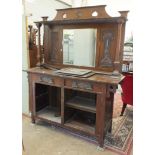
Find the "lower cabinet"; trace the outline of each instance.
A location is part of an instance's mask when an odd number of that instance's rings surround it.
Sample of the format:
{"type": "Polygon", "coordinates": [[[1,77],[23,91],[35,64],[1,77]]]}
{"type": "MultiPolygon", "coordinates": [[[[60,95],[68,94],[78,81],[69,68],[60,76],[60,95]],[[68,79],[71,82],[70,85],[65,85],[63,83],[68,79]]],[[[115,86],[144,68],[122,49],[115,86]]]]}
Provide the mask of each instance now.
{"type": "Polygon", "coordinates": [[[38,120],[42,120],[48,122],[52,124],[71,131],[81,135],[89,136],[94,139],[99,143],[99,146],[103,146],[104,142],[104,138],[107,131],[111,131],[112,123],[113,94],[109,92],[107,85],[100,85],[98,91],[94,91],[94,89],[98,85],[91,83],[91,88],[88,84],[88,82],[83,86],[77,82],[72,84],[74,87],[62,85],[63,78],[61,81],[61,85],[51,83],[44,79],[38,82],[39,77],[35,76],[35,79],[31,78],[30,83],[30,101],[32,117],[32,122],[34,123],[38,120]]]}

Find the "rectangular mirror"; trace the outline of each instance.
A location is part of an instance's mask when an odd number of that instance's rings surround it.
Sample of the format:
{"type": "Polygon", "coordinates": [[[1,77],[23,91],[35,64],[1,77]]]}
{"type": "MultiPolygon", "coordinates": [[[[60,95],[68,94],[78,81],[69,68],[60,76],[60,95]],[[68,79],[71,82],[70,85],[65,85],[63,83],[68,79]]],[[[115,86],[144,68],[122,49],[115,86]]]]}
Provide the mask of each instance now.
{"type": "Polygon", "coordinates": [[[95,65],[96,47],[96,41],[97,29],[91,28],[86,28],[82,29],[64,29],[63,32],[63,64],[71,65],[82,66],[94,67],[95,65]]]}

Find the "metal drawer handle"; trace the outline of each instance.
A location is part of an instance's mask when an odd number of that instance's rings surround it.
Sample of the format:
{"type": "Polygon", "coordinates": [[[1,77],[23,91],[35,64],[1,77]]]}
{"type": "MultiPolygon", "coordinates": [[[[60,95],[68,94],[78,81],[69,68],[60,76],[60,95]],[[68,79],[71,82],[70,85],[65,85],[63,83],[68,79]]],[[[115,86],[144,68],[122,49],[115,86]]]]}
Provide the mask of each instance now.
{"type": "Polygon", "coordinates": [[[89,83],[85,82],[81,82],[73,81],[72,86],[72,88],[77,88],[81,89],[92,90],[92,85],[89,83]]]}
{"type": "Polygon", "coordinates": [[[53,82],[52,78],[51,77],[47,77],[44,76],[40,77],[40,81],[43,82],[44,82],[52,84],[53,82]]]}

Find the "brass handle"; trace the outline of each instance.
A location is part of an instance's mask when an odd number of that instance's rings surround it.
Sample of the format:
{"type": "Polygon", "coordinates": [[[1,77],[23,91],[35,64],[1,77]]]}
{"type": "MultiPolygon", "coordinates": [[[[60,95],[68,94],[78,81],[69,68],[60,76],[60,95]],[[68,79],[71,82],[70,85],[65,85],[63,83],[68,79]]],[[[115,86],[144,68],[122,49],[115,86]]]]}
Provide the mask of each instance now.
{"type": "Polygon", "coordinates": [[[92,85],[89,83],[85,82],[81,82],[73,81],[72,86],[72,88],[77,88],[81,89],[92,90],[92,85]]]}
{"type": "Polygon", "coordinates": [[[47,77],[43,76],[44,77],[40,77],[40,82],[44,82],[48,83],[53,84],[53,81],[51,77],[47,77]]]}

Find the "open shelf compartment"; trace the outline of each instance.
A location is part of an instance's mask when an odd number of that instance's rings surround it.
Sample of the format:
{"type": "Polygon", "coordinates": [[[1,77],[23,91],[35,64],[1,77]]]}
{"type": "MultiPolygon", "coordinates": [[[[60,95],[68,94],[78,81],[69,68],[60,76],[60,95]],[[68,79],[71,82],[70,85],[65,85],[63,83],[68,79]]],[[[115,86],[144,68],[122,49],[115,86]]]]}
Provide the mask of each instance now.
{"type": "Polygon", "coordinates": [[[96,113],[96,94],[94,93],[83,92],[75,90],[65,89],[65,106],[69,107],[83,111],[94,113],[96,113]]]}
{"type": "Polygon", "coordinates": [[[64,125],[68,127],[70,127],[83,132],[88,133],[92,135],[96,134],[95,133],[96,123],[96,114],[88,112],[86,112],[79,110],[68,107],[66,108],[65,109],[65,113],[70,113],[70,116],[69,117],[65,116],[65,121],[64,125]]]}
{"type": "Polygon", "coordinates": [[[61,116],[57,113],[59,113],[57,109],[54,108],[54,109],[50,107],[46,106],[48,107],[46,107],[38,112],[37,111],[37,116],[41,118],[49,120],[54,122],[61,123],[61,116]]]}
{"type": "Polygon", "coordinates": [[[96,97],[97,97],[95,93],[86,92],[82,92],[77,90],[67,89],[67,87],[64,91],[64,125],[68,127],[73,128],[80,131],[93,135],[95,134],[96,122],[96,97]]]}
{"type": "Polygon", "coordinates": [[[61,98],[60,94],[61,92],[60,88],[52,86],[45,85],[38,83],[37,82],[35,86],[36,92],[35,96],[36,106],[36,116],[42,119],[58,123],[61,123],[61,106],[61,102],[60,98],[61,98]]]}

